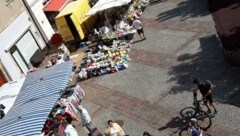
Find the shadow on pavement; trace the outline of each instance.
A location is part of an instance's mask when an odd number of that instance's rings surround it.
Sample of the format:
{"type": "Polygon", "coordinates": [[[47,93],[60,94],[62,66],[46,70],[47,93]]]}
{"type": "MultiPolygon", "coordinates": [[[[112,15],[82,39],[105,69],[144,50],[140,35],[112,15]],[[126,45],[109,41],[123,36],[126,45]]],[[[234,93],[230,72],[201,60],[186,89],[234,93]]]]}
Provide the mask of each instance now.
{"type": "Polygon", "coordinates": [[[132,44],[139,43],[137,42],[142,42],[144,40],[135,40],[137,41],[133,41],[132,44]]]}
{"type": "MultiPolygon", "coordinates": [[[[203,80],[210,80],[213,85],[213,99],[218,102],[232,104],[236,106],[240,107],[240,97],[239,80],[240,82],[239,70],[228,67],[221,50],[217,37],[214,34],[209,36],[203,37],[199,39],[199,49],[197,49],[198,52],[193,54],[187,53],[180,55],[177,59],[181,64],[171,67],[171,68],[168,74],[172,77],[167,81],[176,83],[176,85],[171,88],[171,93],[180,93],[184,91],[191,91],[193,84],[193,80],[196,76],[203,80]]],[[[190,47],[193,48],[195,47],[190,47]]]]}
{"type": "Polygon", "coordinates": [[[147,5],[152,6],[166,1],[168,0],[149,0],[149,4],[147,5]]]}
{"type": "Polygon", "coordinates": [[[171,134],[172,135],[173,135],[177,133],[184,125],[182,118],[181,119],[178,115],[177,117],[173,117],[167,124],[164,124],[166,125],[161,127],[157,130],[162,131],[166,129],[173,129],[176,131],[171,134]]]}
{"type": "MultiPolygon", "coordinates": [[[[158,129],[159,131],[163,131],[167,129],[171,129],[175,130],[170,132],[173,132],[169,135],[172,136],[178,135],[179,132],[183,129],[184,129],[185,125],[184,120],[189,120],[193,117],[194,109],[193,107],[185,107],[187,108],[183,108],[180,112],[180,116],[181,117],[177,116],[173,118],[166,124],[158,129]]],[[[211,136],[208,131],[204,131],[204,136],[211,136]]]]}
{"type": "Polygon", "coordinates": [[[180,17],[180,21],[187,20],[185,19],[196,17],[209,15],[209,13],[206,6],[204,5],[204,1],[202,0],[186,0],[186,1],[179,2],[175,8],[171,8],[162,13],[159,13],[156,20],[159,21],[163,21],[177,17],[180,17]]]}

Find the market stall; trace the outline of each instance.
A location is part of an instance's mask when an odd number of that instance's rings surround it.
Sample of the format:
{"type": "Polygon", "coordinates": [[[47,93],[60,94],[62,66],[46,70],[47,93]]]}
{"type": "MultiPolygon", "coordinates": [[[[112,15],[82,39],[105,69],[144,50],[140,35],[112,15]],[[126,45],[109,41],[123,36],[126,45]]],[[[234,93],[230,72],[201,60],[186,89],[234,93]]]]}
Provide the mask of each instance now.
{"type": "Polygon", "coordinates": [[[101,25],[96,27],[93,32],[94,35],[97,35],[98,38],[105,40],[118,39],[122,39],[129,40],[133,39],[133,36],[136,31],[131,25],[132,25],[133,17],[138,18],[141,16],[142,12],[147,5],[149,0],[99,0],[91,9],[86,15],[87,16],[98,14],[98,18],[100,18],[98,22],[98,23],[103,25],[101,25]]]}
{"type": "Polygon", "coordinates": [[[104,16],[105,20],[103,20],[105,24],[94,29],[92,33],[88,37],[88,47],[85,54],[85,58],[79,68],[78,78],[80,81],[83,80],[98,76],[116,72],[120,70],[126,69],[128,67],[128,63],[130,59],[129,56],[133,36],[136,32],[131,23],[133,16],[140,18],[142,11],[146,6],[148,4],[148,0],[99,0],[86,15],[86,16],[97,14],[100,16],[104,16]]]}
{"type": "Polygon", "coordinates": [[[40,135],[43,128],[44,124],[48,118],[49,115],[62,93],[62,92],[66,87],[69,81],[69,78],[72,72],[73,62],[69,61],[52,67],[34,72],[27,75],[23,85],[12,107],[6,115],[0,122],[0,135],[17,136],[15,135],[23,136],[36,135],[40,135]]]}

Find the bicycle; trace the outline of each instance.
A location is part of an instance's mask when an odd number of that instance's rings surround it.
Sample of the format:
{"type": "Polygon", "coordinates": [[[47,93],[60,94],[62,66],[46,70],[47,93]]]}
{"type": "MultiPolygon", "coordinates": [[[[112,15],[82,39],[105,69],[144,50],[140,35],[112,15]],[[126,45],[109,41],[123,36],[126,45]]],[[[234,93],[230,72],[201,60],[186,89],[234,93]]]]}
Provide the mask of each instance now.
{"type": "Polygon", "coordinates": [[[201,130],[200,126],[198,126],[198,123],[196,118],[191,118],[190,121],[185,119],[184,118],[183,122],[185,125],[179,132],[179,136],[187,136],[192,135],[192,127],[191,123],[195,123],[197,125],[195,126],[199,128],[198,129],[196,128],[200,134],[200,136],[205,136],[209,135],[205,133],[201,130]]]}
{"type": "MultiPolygon", "coordinates": [[[[193,103],[194,107],[187,107],[187,108],[192,110],[190,111],[186,111],[186,113],[184,113],[184,117],[186,118],[188,117],[189,119],[194,118],[197,120],[198,125],[201,129],[205,131],[211,127],[212,123],[211,117],[207,112],[203,111],[201,105],[199,104],[203,101],[201,100],[197,100],[197,94],[198,93],[194,92],[193,97],[194,102],[193,103]]],[[[181,113],[182,115],[183,117],[183,113],[181,113]]],[[[184,108],[182,111],[183,112],[184,108]]]]}

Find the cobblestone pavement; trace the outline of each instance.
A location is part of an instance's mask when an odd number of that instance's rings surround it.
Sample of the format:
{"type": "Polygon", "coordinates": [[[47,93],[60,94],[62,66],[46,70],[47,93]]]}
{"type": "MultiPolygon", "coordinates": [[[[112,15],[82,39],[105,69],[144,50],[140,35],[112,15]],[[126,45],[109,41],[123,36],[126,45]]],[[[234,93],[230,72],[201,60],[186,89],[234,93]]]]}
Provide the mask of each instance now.
{"type": "MultiPolygon", "coordinates": [[[[210,80],[214,85],[214,99],[217,105],[218,113],[215,118],[212,118],[213,122],[212,127],[205,133],[215,136],[237,136],[240,132],[240,109],[239,76],[239,70],[228,67],[224,59],[216,33],[214,22],[206,7],[203,0],[179,0],[155,1],[151,0],[151,2],[142,15],[141,20],[144,25],[144,29],[147,39],[143,41],[139,41],[139,36],[135,34],[134,43],[130,55],[132,59],[127,70],[112,74],[90,79],[79,83],[86,92],[86,96],[83,104],[88,110],[92,118],[93,124],[98,127],[101,132],[103,132],[109,119],[120,121],[123,128],[126,133],[132,136],[141,136],[144,131],[148,131],[155,136],[163,136],[176,135],[179,130],[183,125],[181,117],[179,113],[183,109],[192,105],[192,92],[191,94],[192,79],[197,76],[201,78],[210,80]]],[[[88,135],[81,127],[77,126],[80,135],[88,135]]]]}

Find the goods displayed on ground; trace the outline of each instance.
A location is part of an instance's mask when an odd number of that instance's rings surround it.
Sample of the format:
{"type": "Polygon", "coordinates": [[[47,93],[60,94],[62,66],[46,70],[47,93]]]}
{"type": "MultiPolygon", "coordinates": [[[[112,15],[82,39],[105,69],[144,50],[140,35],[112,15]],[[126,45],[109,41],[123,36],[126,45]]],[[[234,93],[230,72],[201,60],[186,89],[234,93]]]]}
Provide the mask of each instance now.
{"type": "Polygon", "coordinates": [[[82,63],[79,67],[80,71],[78,75],[79,80],[87,79],[101,75],[103,75],[116,72],[127,68],[128,67],[128,63],[131,59],[129,57],[130,50],[131,46],[131,44],[124,41],[114,40],[112,44],[113,45],[99,45],[91,47],[88,47],[85,53],[86,57],[82,63]]]}
{"type": "Polygon", "coordinates": [[[85,53],[85,57],[79,67],[79,71],[77,77],[78,81],[87,79],[101,75],[105,75],[107,74],[116,72],[127,68],[130,60],[129,56],[131,45],[132,39],[135,32],[137,31],[130,26],[134,16],[138,18],[142,13],[148,2],[147,0],[136,0],[121,9],[117,7],[112,9],[109,9],[103,12],[102,16],[106,19],[104,21],[104,25],[98,28],[99,29],[95,28],[88,38],[90,44],[87,48],[85,53]],[[95,37],[94,40],[92,40],[92,37],[95,37]],[[132,37],[129,36],[132,35],[132,37]],[[127,8],[127,13],[126,11],[127,8]]]}
{"type": "MultiPolygon", "coordinates": [[[[66,46],[63,44],[59,47],[57,48],[61,50],[61,51],[57,53],[50,55],[50,58],[49,58],[47,66],[44,68],[47,68],[55,65],[58,64],[69,61],[70,59],[71,61],[70,57],[70,53],[66,46]]],[[[75,66],[73,66],[73,71],[75,68],[75,66]]]]}

